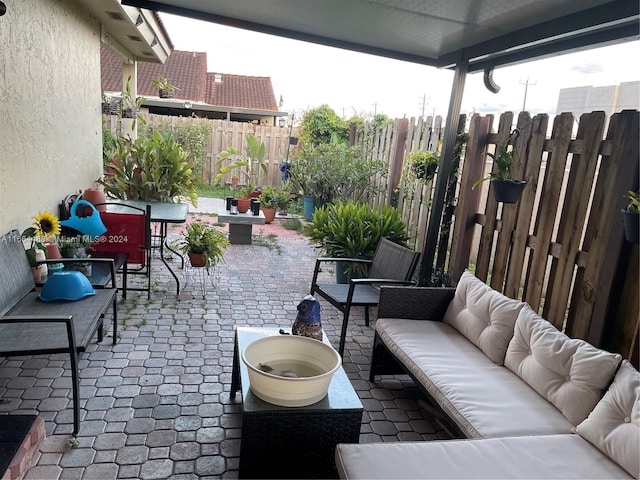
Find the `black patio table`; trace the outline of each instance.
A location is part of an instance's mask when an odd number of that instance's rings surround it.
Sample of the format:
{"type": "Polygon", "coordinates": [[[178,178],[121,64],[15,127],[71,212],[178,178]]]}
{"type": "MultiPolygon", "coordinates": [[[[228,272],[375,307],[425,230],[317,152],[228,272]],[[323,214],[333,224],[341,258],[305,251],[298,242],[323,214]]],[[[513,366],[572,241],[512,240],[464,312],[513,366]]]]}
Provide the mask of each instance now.
{"type": "MultiPolygon", "coordinates": [[[[167,244],[167,228],[168,224],[176,224],[185,223],[188,215],[188,205],[185,203],[179,203],[152,201],[129,200],[113,199],[109,198],[107,203],[117,203],[129,205],[144,210],[148,204],[151,208],[151,215],[150,222],[159,224],[159,233],[154,236],[158,241],[156,245],[160,252],[160,258],[176,282],[176,294],[178,295],[180,291],[180,280],[167,261],[164,255],[164,248],[166,248],[178,256],[181,261],[181,268],[184,268],[184,259],[182,255],[167,244]]],[[[117,205],[108,205],[106,210],[114,212],[120,212],[117,205]]],[[[128,213],[127,209],[122,209],[121,213],[128,213]]]]}
{"type": "MultiPolygon", "coordinates": [[[[336,444],[341,443],[359,443],[360,428],[362,419],[363,407],[342,366],[333,376],[327,396],[314,404],[302,407],[286,407],[274,405],[260,399],[251,392],[247,367],[240,359],[240,353],[250,342],[265,336],[281,334],[275,329],[248,327],[236,327],[230,397],[234,398],[239,389],[242,394],[242,422],[239,471],[239,478],[337,478],[334,458],[336,444]]],[[[324,334],[324,343],[330,344],[324,334]]]]}

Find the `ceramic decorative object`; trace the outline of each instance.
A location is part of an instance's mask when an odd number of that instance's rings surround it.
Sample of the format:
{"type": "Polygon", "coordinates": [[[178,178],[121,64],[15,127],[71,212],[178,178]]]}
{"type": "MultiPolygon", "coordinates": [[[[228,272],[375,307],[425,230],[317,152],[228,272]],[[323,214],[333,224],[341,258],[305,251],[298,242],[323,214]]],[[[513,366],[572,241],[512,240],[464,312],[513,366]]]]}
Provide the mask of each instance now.
{"type": "Polygon", "coordinates": [[[320,303],[311,295],[306,295],[297,307],[298,313],[292,327],[292,331],[293,335],[303,336],[322,341],[322,331],[320,307],[320,303]]]}

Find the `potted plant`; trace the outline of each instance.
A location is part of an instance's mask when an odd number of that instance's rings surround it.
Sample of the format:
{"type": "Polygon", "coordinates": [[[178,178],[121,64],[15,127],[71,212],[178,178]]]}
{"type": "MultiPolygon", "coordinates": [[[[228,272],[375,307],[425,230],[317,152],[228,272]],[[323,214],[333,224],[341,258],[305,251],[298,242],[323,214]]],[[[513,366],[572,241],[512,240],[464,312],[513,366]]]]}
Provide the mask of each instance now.
{"type": "Polygon", "coordinates": [[[623,215],[626,240],[632,243],[640,243],[640,190],[636,191],[629,191],[629,197],[628,195],[629,202],[626,208],[622,210],[623,215]]]}
{"type": "Polygon", "coordinates": [[[414,151],[409,154],[408,158],[412,171],[421,182],[426,185],[433,180],[438,167],[440,158],[438,152],[426,151],[414,151]]]}
{"type": "Polygon", "coordinates": [[[276,213],[277,197],[277,193],[275,188],[271,185],[265,185],[261,190],[260,196],[258,198],[260,202],[260,207],[265,217],[265,223],[269,224],[272,223],[275,218],[276,213]]]}
{"type": "Polygon", "coordinates": [[[161,75],[152,81],[152,86],[158,88],[159,92],[159,98],[174,98],[174,91],[179,90],[175,86],[168,81],[164,76],[161,75]]]}
{"type": "Polygon", "coordinates": [[[102,113],[106,115],[117,115],[119,110],[118,106],[118,102],[111,96],[103,92],[102,93],[102,103],[101,105],[102,113]]]}
{"type": "Polygon", "coordinates": [[[473,184],[472,189],[484,181],[488,180],[492,182],[494,194],[496,201],[511,204],[517,202],[527,182],[523,180],[513,180],[512,173],[514,150],[508,150],[506,146],[499,154],[487,153],[493,160],[493,168],[487,177],[481,178],[473,184]]]}
{"type": "Polygon", "coordinates": [[[48,239],[52,239],[61,232],[58,217],[48,212],[40,212],[34,219],[33,225],[22,232],[21,237],[24,240],[29,240],[29,246],[25,248],[26,253],[34,275],[35,280],[39,281],[41,277],[47,271],[46,265],[39,263],[46,258],[47,247],[45,243],[48,239]]]}
{"type": "Polygon", "coordinates": [[[92,273],[92,264],[86,261],[82,261],[82,259],[87,259],[91,258],[91,255],[86,253],[86,250],[82,248],[79,254],[75,255],[71,258],[76,258],[80,261],[71,263],[68,267],[74,270],[79,271],[85,275],[85,276],[90,277],[92,273]]]}
{"type": "Polygon", "coordinates": [[[122,97],[120,105],[122,118],[138,118],[142,124],[145,124],[145,120],[138,116],[138,112],[140,107],[145,100],[145,98],[140,96],[134,97],[132,93],[130,84],[131,80],[131,76],[129,76],[125,85],[125,89],[122,93],[122,97]]]}
{"type": "Polygon", "coordinates": [[[182,252],[188,256],[193,267],[205,267],[208,272],[224,259],[224,251],[230,243],[225,234],[213,226],[203,222],[197,221],[186,226],[186,229],[178,243],[178,247],[182,252]]]}
{"type": "Polygon", "coordinates": [[[291,202],[290,182],[286,181],[283,185],[281,189],[276,191],[275,207],[278,212],[278,215],[287,215],[287,210],[291,202]]]}
{"type": "MultiPolygon", "coordinates": [[[[307,225],[304,232],[309,238],[321,251],[323,256],[335,258],[351,258],[372,259],[380,239],[384,237],[393,242],[405,246],[409,238],[406,227],[399,213],[395,208],[385,205],[372,209],[367,203],[350,201],[346,202],[339,201],[333,204],[328,204],[315,211],[312,224],[307,225]]],[[[365,272],[356,264],[350,264],[350,271],[338,262],[336,266],[336,283],[346,283],[350,276],[362,276],[365,272]]]]}
{"type": "MultiPolygon", "coordinates": [[[[257,188],[260,184],[261,174],[267,175],[268,171],[268,166],[265,160],[266,150],[266,146],[264,142],[259,142],[257,138],[251,133],[246,133],[245,136],[246,143],[245,148],[245,153],[241,154],[236,147],[230,146],[225,150],[218,153],[218,160],[215,165],[220,167],[218,174],[214,177],[214,184],[220,184],[224,176],[231,172],[238,171],[244,181],[245,188],[249,193],[257,192],[257,188]],[[222,165],[226,160],[232,160],[231,164],[222,165]]],[[[258,192],[254,196],[259,196],[258,192]]]]}

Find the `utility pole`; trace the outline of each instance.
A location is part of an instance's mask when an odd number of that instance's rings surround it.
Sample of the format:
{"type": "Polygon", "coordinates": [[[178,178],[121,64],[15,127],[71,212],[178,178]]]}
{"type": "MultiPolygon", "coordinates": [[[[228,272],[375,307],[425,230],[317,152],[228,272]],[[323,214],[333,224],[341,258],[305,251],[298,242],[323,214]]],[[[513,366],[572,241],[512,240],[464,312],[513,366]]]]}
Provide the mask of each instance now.
{"type": "Polygon", "coordinates": [[[528,90],[529,85],[535,86],[538,82],[530,82],[528,76],[526,80],[524,83],[520,80],[520,84],[525,86],[523,103],[522,110],[523,112],[526,111],[526,102],[528,90]]]}
{"type": "Polygon", "coordinates": [[[420,97],[419,97],[421,100],[421,117],[424,118],[425,116],[426,107],[428,104],[427,100],[431,99],[424,94],[420,97]]]}

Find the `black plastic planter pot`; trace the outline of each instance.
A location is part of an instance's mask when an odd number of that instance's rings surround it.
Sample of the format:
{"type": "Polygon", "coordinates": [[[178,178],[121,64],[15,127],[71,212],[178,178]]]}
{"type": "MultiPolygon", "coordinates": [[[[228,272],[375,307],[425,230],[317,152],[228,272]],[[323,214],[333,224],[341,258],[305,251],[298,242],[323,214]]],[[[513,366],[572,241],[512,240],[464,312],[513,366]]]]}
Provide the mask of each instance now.
{"type": "Polygon", "coordinates": [[[625,236],[626,240],[632,243],[640,244],[640,214],[623,209],[622,212],[624,216],[624,222],[625,236]]]}
{"type": "Polygon", "coordinates": [[[525,181],[499,180],[492,181],[494,194],[497,201],[500,202],[512,204],[518,201],[527,182],[525,181]]]}

